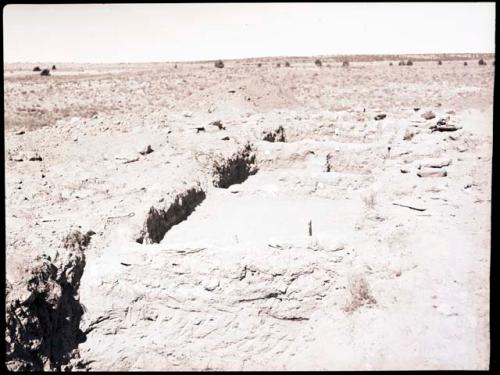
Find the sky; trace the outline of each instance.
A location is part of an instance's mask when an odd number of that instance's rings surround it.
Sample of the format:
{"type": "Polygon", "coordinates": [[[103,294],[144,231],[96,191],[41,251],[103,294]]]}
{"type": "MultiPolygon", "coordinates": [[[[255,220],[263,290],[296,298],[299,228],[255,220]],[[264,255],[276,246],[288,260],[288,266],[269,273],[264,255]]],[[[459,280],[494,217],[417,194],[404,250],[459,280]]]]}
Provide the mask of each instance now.
{"type": "Polygon", "coordinates": [[[98,63],[184,61],[277,56],[303,56],[349,54],[467,53],[495,53],[495,2],[472,3],[255,3],[115,4],[8,5],[3,8],[4,62],[94,62],[98,63]]]}

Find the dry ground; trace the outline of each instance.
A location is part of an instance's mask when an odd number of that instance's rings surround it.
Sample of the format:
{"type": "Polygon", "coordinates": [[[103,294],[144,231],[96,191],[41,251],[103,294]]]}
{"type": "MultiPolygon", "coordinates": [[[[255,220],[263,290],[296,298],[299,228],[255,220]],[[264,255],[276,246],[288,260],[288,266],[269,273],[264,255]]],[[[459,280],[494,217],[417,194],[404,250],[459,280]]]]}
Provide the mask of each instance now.
{"type": "Polygon", "coordinates": [[[489,362],[489,276],[493,82],[494,66],[460,61],[420,61],[411,66],[389,66],[389,61],[352,62],[347,69],[332,60],[319,68],[310,61],[290,58],[291,67],[284,67],[284,59],[270,59],[259,68],[254,61],[229,61],[222,70],[206,63],[89,65],[59,64],[48,78],[31,71],[34,64],[4,65],[5,116],[8,366],[12,369],[169,370],[304,370],[487,369],[489,362]],[[443,118],[460,129],[448,132],[432,131],[430,127],[443,118]],[[437,117],[426,121],[421,114],[431,110],[437,117]],[[381,113],[388,115],[379,122],[373,118],[381,113]],[[140,154],[149,144],[153,152],[140,154]],[[62,347],[53,337],[64,337],[62,347]]]}

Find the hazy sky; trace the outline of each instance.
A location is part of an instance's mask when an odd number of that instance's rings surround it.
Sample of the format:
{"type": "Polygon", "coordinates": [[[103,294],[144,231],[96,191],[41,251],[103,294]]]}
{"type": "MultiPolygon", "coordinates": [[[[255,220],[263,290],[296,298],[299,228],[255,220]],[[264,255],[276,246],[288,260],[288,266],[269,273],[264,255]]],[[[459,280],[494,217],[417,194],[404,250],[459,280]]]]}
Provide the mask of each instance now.
{"type": "Polygon", "coordinates": [[[208,59],[275,56],[305,56],[327,54],[350,54],[488,52],[495,52],[495,3],[485,3],[285,3],[161,4],[112,4],[36,5],[7,5],[4,9],[4,62],[128,62],[202,60],[208,59]]]}

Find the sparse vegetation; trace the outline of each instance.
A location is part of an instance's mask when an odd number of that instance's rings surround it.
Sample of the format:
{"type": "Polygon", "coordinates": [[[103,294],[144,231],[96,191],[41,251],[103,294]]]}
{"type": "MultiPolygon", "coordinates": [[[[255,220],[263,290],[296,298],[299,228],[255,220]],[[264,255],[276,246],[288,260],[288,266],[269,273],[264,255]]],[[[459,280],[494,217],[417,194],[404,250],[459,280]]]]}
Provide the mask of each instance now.
{"type": "Polygon", "coordinates": [[[34,71],[38,72],[36,71],[41,71],[41,68],[37,66],[32,70],[34,71]]]}
{"type": "Polygon", "coordinates": [[[442,61],[440,60],[438,60],[438,65],[442,65],[442,61]]]}
{"type": "Polygon", "coordinates": [[[389,66],[393,66],[393,62],[391,62],[390,61],[389,66]]]}
{"type": "Polygon", "coordinates": [[[216,68],[224,68],[224,64],[222,60],[217,60],[214,64],[216,68]]]}
{"type": "Polygon", "coordinates": [[[285,67],[290,67],[290,63],[288,61],[286,62],[285,63],[285,67]]]}
{"type": "Polygon", "coordinates": [[[277,62],[276,67],[280,68],[282,66],[280,65],[282,64],[278,63],[277,62]]]}
{"type": "Polygon", "coordinates": [[[478,62],[479,65],[482,66],[487,65],[487,63],[483,60],[485,59],[480,59],[478,62]]]}
{"type": "Polygon", "coordinates": [[[408,60],[406,63],[406,66],[412,66],[413,65],[413,61],[412,60],[408,60]]]}
{"type": "Polygon", "coordinates": [[[56,70],[56,66],[54,64],[52,67],[52,70],[56,70]]]}
{"type": "Polygon", "coordinates": [[[349,67],[349,62],[347,61],[343,61],[342,66],[343,67],[349,67]]]}
{"type": "Polygon", "coordinates": [[[405,66],[406,65],[404,61],[399,61],[398,65],[401,66],[405,66]]]}
{"type": "Polygon", "coordinates": [[[376,304],[377,302],[371,294],[368,284],[363,277],[358,277],[349,283],[350,300],[343,310],[348,313],[352,313],[358,309],[363,306],[371,307],[371,306],[376,304]]]}
{"type": "Polygon", "coordinates": [[[257,67],[261,68],[259,67],[262,67],[262,63],[259,63],[258,62],[257,67]]]}
{"type": "Polygon", "coordinates": [[[43,76],[50,76],[50,70],[48,69],[44,69],[40,74],[43,76]]]}
{"type": "Polygon", "coordinates": [[[466,62],[464,62],[464,66],[468,66],[468,63],[466,62]]]}
{"type": "Polygon", "coordinates": [[[315,65],[318,67],[321,67],[322,65],[322,63],[320,59],[316,59],[315,61],[315,65]]]}

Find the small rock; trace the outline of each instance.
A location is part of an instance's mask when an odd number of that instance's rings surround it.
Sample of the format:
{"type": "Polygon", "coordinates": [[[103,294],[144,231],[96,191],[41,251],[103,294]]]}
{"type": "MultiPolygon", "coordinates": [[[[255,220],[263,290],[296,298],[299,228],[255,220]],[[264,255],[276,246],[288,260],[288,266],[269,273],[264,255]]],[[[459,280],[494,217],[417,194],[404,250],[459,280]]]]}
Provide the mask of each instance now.
{"type": "Polygon", "coordinates": [[[379,114],[375,116],[374,119],[374,120],[378,121],[386,118],[387,115],[385,114],[379,114]]]}
{"type": "Polygon", "coordinates": [[[153,152],[154,151],[151,147],[151,145],[148,145],[145,147],[140,151],[138,152],[142,155],[145,155],[153,152]]]}
{"type": "Polygon", "coordinates": [[[407,168],[403,167],[400,169],[401,173],[404,173],[405,174],[410,172],[411,171],[407,168]]]}
{"type": "Polygon", "coordinates": [[[16,132],[16,135],[21,135],[25,134],[25,131],[23,130],[19,130],[21,131],[16,132]]]}
{"type": "Polygon", "coordinates": [[[224,136],[226,137],[221,138],[221,140],[228,141],[226,140],[230,140],[229,136],[224,136]]]}
{"type": "Polygon", "coordinates": [[[418,112],[420,109],[420,107],[415,107],[414,110],[416,112],[418,112]]]}

